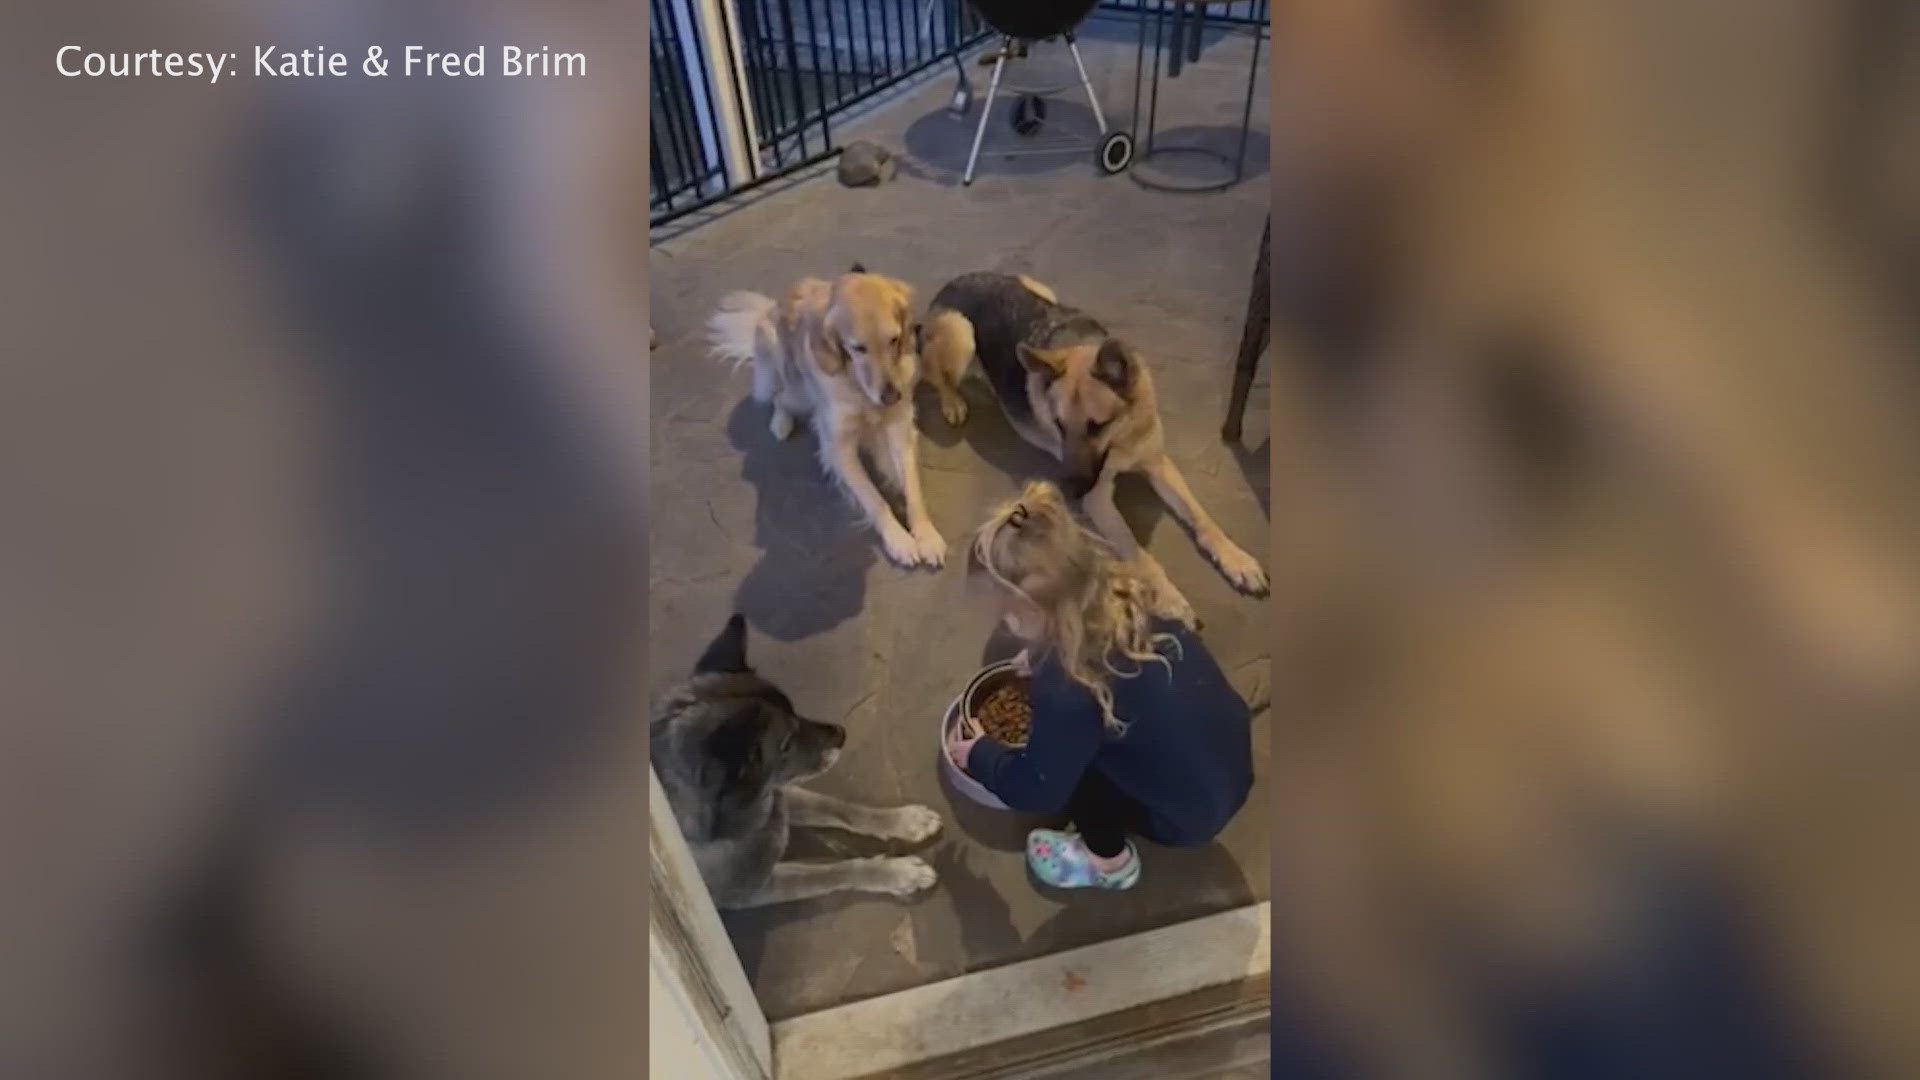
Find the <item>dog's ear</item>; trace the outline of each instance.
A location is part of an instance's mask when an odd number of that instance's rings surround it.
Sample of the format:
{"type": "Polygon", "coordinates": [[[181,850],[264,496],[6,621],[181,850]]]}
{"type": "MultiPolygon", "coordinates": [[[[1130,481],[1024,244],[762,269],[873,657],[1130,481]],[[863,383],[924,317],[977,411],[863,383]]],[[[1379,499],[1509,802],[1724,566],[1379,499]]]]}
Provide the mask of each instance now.
{"type": "Polygon", "coordinates": [[[812,350],[816,363],[824,373],[831,375],[843,372],[850,360],[838,334],[827,318],[823,318],[815,325],[812,337],[813,345],[812,350]]]}
{"type": "Polygon", "coordinates": [[[705,759],[710,769],[708,782],[721,800],[751,801],[766,785],[771,770],[763,752],[764,734],[759,704],[750,704],[713,729],[705,741],[705,759]]]}
{"type": "Polygon", "coordinates": [[[1040,375],[1049,382],[1059,377],[1064,369],[1064,355],[1054,351],[1038,349],[1022,341],[1016,349],[1024,367],[1031,373],[1040,375]]]}
{"type": "Polygon", "coordinates": [[[905,328],[910,326],[914,299],[914,290],[908,283],[893,278],[887,277],[881,279],[883,283],[893,295],[896,316],[899,325],[905,328]]]}
{"type": "Polygon", "coordinates": [[[1124,397],[1128,395],[1133,385],[1137,369],[1137,362],[1128,348],[1117,339],[1108,338],[1101,345],[1092,367],[1093,376],[1124,397]]]}
{"type": "Polygon", "coordinates": [[[736,613],[730,617],[725,626],[707,648],[696,663],[694,670],[696,674],[711,673],[742,673],[750,671],[746,656],[745,621],[743,616],[736,613]]]}

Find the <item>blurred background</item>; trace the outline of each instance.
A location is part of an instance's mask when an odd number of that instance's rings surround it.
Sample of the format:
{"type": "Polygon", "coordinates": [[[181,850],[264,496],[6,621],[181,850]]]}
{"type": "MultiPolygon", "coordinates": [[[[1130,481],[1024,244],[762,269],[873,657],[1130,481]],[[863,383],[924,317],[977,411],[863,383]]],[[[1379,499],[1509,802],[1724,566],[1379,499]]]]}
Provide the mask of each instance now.
{"type": "MultiPolygon", "coordinates": [[[[1350,1073],[1372,1077],[1920,1075],[1916,740],[1920,701],[1916,256],[1920,251],[1920,15],[1887,0],[1305,0],[1274,5],[1276,738],[1275,974],[1290,1017],[1350,1073]]],[[[6,359],[0,366],[0,658],[0,1076],[612,1076],[640,1069],[646,441],[642,11],[613,2],[74,2],[6,10],[6,359]],[[78,80],[53,73],[56,47],[248,51],[256,41],[342,48],[403,41],[542,44],[588,52],[587,79],[543,82],[78,80]]]]}
{"type": "Polygon", "coordinates": [[[0,760],[0,1075],[11,1077],[591,1077],[643,1071],[644,873],[645,354],[643,16],[628,4],[82,2],[7,9],[8,124],[4,500],[5,694],[0,760]],[[93,80],[58,77],[54,50],[69,42],[108,51],[251,51],[255,43],[346,52],[345,79],[93,80]],[[362,79],[365,45],[550,47],[587,53],[586,79],[362,79]]]}
{"type": "Polygon", "coordinates": [[[1920,218],[1920,10],[1875,2],[1402,2],[1275,5],[1275,562],[1285,661],[1276,660],[1276,974],[1309,1033],[1362,1076],[1908,1076],[1920,1074],[1913,775],[1920,702],[1920,517],[1916,517],[1916,262],[1920,218]]]}

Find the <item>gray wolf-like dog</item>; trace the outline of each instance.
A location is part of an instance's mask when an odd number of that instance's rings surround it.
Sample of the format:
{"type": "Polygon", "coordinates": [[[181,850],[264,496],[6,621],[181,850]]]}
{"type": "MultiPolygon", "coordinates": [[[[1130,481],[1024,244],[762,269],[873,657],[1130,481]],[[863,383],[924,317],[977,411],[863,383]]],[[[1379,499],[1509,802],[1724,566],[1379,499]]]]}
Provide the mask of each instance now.
{"type": "Polygon", "coordinates": [[[843,726],[800,716],[787,696],[747,664],[744,618],[736,613],[699,659],[689,680],[672,691],[657,706],[650,725],[651,762],[715,904],[723,908],[755,907],[849,890],[907,896],[935,885],[935,870],[915,857],[865,857],[826,862],[783,862],[790,827],[830,828],[879,839],[918,844],[935,836],[942,824],[938,813],[921,805],[880,808],[858,805],[794,786],[831,768],[846,740],[843,726]]]}

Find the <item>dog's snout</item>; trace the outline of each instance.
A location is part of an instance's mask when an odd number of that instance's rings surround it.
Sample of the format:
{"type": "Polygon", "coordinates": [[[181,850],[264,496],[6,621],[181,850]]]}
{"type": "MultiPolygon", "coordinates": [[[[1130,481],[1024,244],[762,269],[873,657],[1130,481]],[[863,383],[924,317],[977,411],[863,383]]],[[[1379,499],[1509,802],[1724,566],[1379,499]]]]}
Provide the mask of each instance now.
{"type": "Polygon", "coordinates": [[[829,730],[829,740],[831,747],[837,750],[843,748],[846,742],[846,729],[838,725],[826,725],[829,730]]]}
{"type": "Polygon", "coordinates": [[[882,404],[890,406],[897,403],[901,398],[901,393],[898,387],[891,383],[887,383],[881,390],[882,404]]]}

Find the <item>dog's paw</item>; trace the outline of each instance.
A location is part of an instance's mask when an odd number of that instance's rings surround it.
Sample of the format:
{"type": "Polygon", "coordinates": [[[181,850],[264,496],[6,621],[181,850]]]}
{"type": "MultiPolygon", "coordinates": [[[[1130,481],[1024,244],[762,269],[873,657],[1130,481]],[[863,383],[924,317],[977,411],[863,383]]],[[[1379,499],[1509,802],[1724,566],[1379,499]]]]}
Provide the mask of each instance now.
{"type": "Polygon", "coordinates": [[[901,567],[911,568],[917,565],[921,559],[919,545],[911,533],[896,523],[889,521],[879,530],[883,549],[888,558],[901,567]]]}
{"type": "Polygon", "coordinates": [[[938,833],[942,826],[942,819],[936,811],[922,805],[908,805],[894,809],[884,827],[882,838],[917,843],[930,839],[938,833]]]}
{"type": "Polygon", "coordinates": [[[785,440],[791,435],[794,428],[794,417],[783,409],[776,408],[773,412],[770,424],[770,431],[777,440],[785,440]]]}
{"type": "Polygon", "coordinates": [[[931,524],[927,523],[914,530],[912,535],[917,551],[917,558],[920,563],[935,568],[943,567],[947,554],[947,545],[945,540],[931,524]]]}
{"type": "Polygon", "coordinates": [[[942,400],[941,405],[942,415],[949,426],[957,428],[964,424],[968,415],[968,405],[964,398],[956,394],[942,400]]]}
{"type": "Polygon", "coordinates": [[[1270,588],[1268,576],[1255,559],[1230,541],[1222,540],[1208,549],[1207,553],[1225,577],[1241,592],[1254,596],[1266,596],[1270,588]]]}
{"type": "Polygon", "coordinates": [[[890,858],[884,861],[879,890],[897,896],[906,897],[929,889],[937,883],[938,877],[933,867],[917,857],[890,858]]]}
{"type": "Polygon", "coordinates": [[[1190,631],[1197,631],[1200,627],[1200,621],[1197,613],[1188,600],[1178,590],[1168,586],[1157,591],[1155,599],[1155,614],[1179,623],[1190,631]]]}

